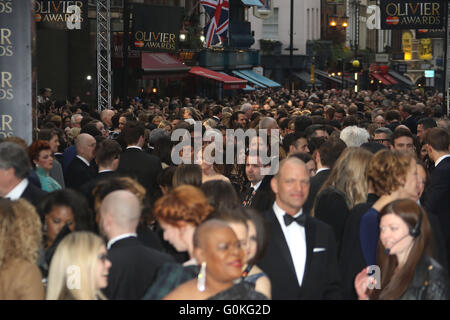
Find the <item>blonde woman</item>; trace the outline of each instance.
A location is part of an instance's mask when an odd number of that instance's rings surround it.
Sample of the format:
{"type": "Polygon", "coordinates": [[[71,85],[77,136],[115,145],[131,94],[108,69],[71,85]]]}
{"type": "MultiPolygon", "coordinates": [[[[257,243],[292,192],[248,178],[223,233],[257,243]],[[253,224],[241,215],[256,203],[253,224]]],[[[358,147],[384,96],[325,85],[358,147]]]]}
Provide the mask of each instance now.
{"type": "Polygon", "coordinates": [[[20,199],[16,201],[11,201],[7,199],[0,199],[0,300],[43,300],[45,295],[40,271],[36,264],[38,256],[38,251],[42,240],[41,227],[41,221],[33,206],[24,199],[20,199]]]}
{"type": "Polygon", "coordinates": [[[108,286],[108,273],[112,263],[107,258],[107,252],[103,240],[98,236],[93,233],[81,231],[69,234],[60,243],[54,255],[50,267],[46,300],[102,300],[106,299],[100,290],[108,286]]]}
{"type": "Polygon", "coordinates": [[[363,148],[351,147],[345,149],[336,162],[329,176],[319,191],[315,203],[312,215],[333,227],[338,243],[338,250],[342,237],[346,219],[351,209],[358,203],[366,202],[368,193],[367,174],[366,175],[367,167],[372,156],[370,152],[363,148]]]}

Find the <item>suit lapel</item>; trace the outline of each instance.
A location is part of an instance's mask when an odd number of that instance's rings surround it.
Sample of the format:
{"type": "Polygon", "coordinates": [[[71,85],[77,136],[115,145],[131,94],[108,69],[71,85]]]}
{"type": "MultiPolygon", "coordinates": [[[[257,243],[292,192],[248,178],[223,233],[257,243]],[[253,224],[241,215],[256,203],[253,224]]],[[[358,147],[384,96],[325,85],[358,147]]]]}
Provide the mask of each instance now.
{"type": "Polygon", "coordinates": [[[288,246],[285,237],[278,220],[272,208],[269,212],[268,220],[272,226],[272,234],[273,238],[272,239],[273,242],[279,250],[289,269],[293,274],[296,279],[296,274],[291,254],[288,246]]]}
{"type": "Polygon", "coordinates": [[[315,243],[316,226],[313,222],[311,217],[310,216],[306,216],[305,228],[306,248],[307,252],[306,253],[306,259],[305,268],[302,288],[304,285],[311,268],[311,263],[313,255],[313,251],[315,243]]]}

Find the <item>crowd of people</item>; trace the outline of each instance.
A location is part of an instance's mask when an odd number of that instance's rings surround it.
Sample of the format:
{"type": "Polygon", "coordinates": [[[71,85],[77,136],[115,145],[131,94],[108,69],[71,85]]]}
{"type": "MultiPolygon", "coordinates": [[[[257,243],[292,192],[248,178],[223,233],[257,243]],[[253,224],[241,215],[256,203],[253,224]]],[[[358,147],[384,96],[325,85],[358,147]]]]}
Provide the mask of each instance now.
{"type": "Polygon", "coordinates": [[[396,91],[389,89],[354,93],[346,90],[291,91],[266,89],[216,100],[201,97],[187,98],[134,98],[124,102],[117,99],[115,105],[100,112],[77,97],[63,101],[53,100],[48,90],[38,100],[38,125],[31,145],[18,137],[6,137],[0,143],[0,299],[97,300],[169,300],[188,299],[211,300],[301,300],[380,299],[397,300],[450,299],[450,120],[444,115],[442,94],[417,90],[396,91]],[[203,141],[202,134],[213,130],[222,137],[222,150],[215,149],[212,155],[225,161],[210,162],[207,157],[210,141],[203,141]],[[240,163],[236,137],[226,133],[230,131],[255,129],[257,134],[245,140],[244,161],[240,163]],[[275,171],[267,170],[266,154],[277,164],[275,171]],[[189,136],[172,138],[176,129],[185,129],[189,136]],[[236,151],[231,163],[224,153],[227,147],[236,151]],[[175,146],[185,138],[189,143],[188,148],[179,149],[175,146]],[[263,138],[262,131],[271,138],[269,143],[263,138]],[[199,151],[192,147],[196,143],[200,144],[199,151]],[[189,159],[178,164],[176,159],[189,159]]]}

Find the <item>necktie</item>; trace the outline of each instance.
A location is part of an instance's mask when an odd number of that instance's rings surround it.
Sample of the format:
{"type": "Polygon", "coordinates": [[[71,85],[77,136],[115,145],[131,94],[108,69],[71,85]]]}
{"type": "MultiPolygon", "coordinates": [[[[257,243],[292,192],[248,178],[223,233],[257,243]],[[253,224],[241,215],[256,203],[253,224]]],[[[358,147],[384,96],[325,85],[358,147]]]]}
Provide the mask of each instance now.
{"type": "Polygon", "coordinates": [[[255,191],[255,190],[252,186],[249,190],[247,195],[243,204],[245,208],[246,207],[249,207],[251,205],[251,201],[254,195],[255,191]]]}
{"type": "Polygon", "coordinates": [[[286,226],[288,226],[293,222],[295,221],[296,222],[301,226],[305,226],[306,216],[305,214],[301,214],[301,215],[295,218],[290,215],[285,213],[283,217],[284,221],[286,226]]]}

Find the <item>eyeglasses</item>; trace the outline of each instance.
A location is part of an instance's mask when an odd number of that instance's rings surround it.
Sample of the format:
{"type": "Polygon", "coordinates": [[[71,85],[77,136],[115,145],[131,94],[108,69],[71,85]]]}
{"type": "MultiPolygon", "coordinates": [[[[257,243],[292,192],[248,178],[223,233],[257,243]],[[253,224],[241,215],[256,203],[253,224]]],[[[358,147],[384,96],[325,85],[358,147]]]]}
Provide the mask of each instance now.
{"type": "Polygon", "coordinates": [[[98,257],[98,259],[102,261],[103,263],[107,262],[105,261],[109,259],[108,258],[107,253],[102,253],[104,254],[99,254],[98,257]]]}

